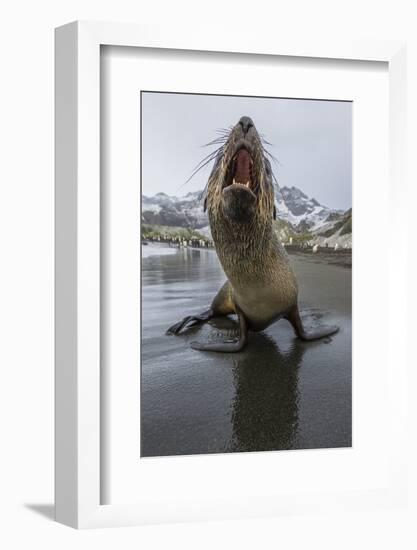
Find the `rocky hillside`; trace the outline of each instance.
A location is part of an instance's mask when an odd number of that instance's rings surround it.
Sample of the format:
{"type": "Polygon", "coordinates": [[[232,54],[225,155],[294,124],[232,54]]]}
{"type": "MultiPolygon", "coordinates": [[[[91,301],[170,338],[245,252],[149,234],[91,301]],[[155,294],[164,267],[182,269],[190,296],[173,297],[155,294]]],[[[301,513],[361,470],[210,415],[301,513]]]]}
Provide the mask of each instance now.
{"type": "Polygon", "coordinates": [[[345,247],[352,248],[352,208],[343,213],[335,215],[330,215],[325,221],[317,230],[313,232],[314,238],[314,242],[322,246],[328,244],[329,247],[333,247],[337,244],[341,247],[345,247]]]}
{"type": "Polygon", "coordinates": [[[183,197],[170,196],[164,193],[158,193],[152,197],[142,196],[142,221],[147,224],[186,227],[197,229],[208,225],[207,215],[203,211],[203,206],[199,198],[202,192],[189,193],[183,197]]]}
{"type": "Polygon", "coordinates": [[[333,214],[338,215],[339,211],[330,209],[326,206],[322,205],[314,198],[310,198],[299,189],[295,187],[282,187],[276,198],[277,208],[277,212],[281,219],[288,221],[296,228],[303,231],[314,231],[324,224],[328,217],[333,214]]]}

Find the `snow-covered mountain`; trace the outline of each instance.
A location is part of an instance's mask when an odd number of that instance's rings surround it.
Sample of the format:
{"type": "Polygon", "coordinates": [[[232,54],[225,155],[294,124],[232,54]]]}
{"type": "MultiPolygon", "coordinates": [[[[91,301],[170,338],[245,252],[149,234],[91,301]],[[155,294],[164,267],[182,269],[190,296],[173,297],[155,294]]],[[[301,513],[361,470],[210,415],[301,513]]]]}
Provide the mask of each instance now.
{"type": "MultiPolygon", "coordinates": [[[[203,205],[200,198],[202,193],[198,191],[189,193],[183,197],[170,196],[164,193],[159,193],[151,197],[142,196],[142,221],[148,224],[157,225],[187,227],[194,229],[205,229],[208,225],[207,214],[203,212],[203,205]]],[[[339,221],[344,211],[331,209],[321,204],[314,198],[309,197],[299,189],[295,187],[282,187],[277,194],[276,201],[277,217],[284,221],[289,222],[295,231],[305,231],[316,233],[323,229],[328,231],[334,222],[339,221]]]]}
{"type": "Polygon", "coordinates": [[[332,209],[320,204],[315,198],[310,198],[299,189],[294,187],[282,187],[278,193],[276,198],[277,216],[286,221],[290,222],[293,227],[299,230],[314,232],[324,225],[329,216],[342,214],[342,211],[332,209]]]}
{"type": "Polygon", "coordinates": [[[314,241],[314,243],[323,246],[327,245],[333,247],[337,244],[341,247],[345,247],[352,248],[352,209],[345,211],[347,212],[331,214],[328,218],[319,228],[312,232],[314,241]]]}
{"type": "Polygon", "coordinates": [[[199,229],[208,225],[208,221],[207,214],[203,212],[203,205],[200,199],[201,192],[191,192],[183,197],[170,196],[164,193],[158,193],[152,197],[142,196],[142,221],[147,224],[158,225],[182,227],[189,227],[193,229],[199,229]]]}

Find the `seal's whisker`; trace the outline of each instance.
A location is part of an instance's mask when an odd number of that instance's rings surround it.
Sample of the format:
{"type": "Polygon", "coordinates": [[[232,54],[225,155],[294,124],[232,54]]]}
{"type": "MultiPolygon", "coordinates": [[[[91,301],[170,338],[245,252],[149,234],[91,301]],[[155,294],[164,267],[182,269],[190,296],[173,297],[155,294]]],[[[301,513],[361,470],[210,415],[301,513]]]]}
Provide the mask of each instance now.
{"type": "Polygon", "coordinates": [[[207,143],[202,145],[201,147],[205,147],[213,145],[220,143],[225,143],[227,140],[227,135],[226,135],[222,137],[219,137],[207,143]]]}
{"type": "Polygon", "coordinates": [[[271,146],[273,146],[273,144],[266,139],[264,134],[259,134],[261,141],[265,144],[271,146]]]}
{"type": "Polygon", "coordinates": [[[212,152],[203,159],[202,160],[194,169],[191,175],[186,181],[183,185],[187,184],[194,176],[208,164],[216,158],[218,154],[222,151],[223,147],[223,146],[219,147],[219,148],[212,152]]]}
{"type": "Polygon", "coordinates": [[[198,163],[194,169],[195,170],[196,170],[207,161],[209,161],[216,157],[222,150],[223,148],[222,146],[211,152],[198,163]]]}
{"type": "Polygon", "coordinates": [[[263,148],[264,153],[276,163],[279,165],[282,165],[280,161],[269,151],[264,147],[263,148]]]}

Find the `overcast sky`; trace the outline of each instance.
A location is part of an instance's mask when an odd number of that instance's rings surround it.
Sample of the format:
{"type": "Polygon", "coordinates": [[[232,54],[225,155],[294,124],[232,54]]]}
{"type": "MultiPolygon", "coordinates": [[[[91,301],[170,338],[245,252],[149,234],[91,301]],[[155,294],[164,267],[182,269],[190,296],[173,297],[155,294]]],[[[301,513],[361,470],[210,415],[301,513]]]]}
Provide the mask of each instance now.
{"type": "Polygon", "coordinates": [[[258,130],[273,145],[268,148],[281,164],[272,164],[280,186],[295,186],[324,205],[334,208],[345,209],[351,207],[351,176],[352,104],[347,102],[266,98],[251,98],[228,96],[194,95],[144,92],[142,96],[142,193],[149,196],[161,192],[182,197],[190,191],[202,190],[205,185],[212,165],[199,172],[189,183],[184,184],[199,161],[214,148],[201,146],[217,137],[216,129],[236,124],[241,116],[246,115],[252,118],[258,130]]]}

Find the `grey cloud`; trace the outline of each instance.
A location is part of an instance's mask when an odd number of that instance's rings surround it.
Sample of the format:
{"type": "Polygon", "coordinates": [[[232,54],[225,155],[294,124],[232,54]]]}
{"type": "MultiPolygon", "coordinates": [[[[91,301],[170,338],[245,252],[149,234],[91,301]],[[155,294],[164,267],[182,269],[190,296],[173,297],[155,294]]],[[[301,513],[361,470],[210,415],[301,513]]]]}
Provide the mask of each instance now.
{"type": "Polygon", "coordinates": [[[198,173],[188,184],[184,184],[195,166],[212,149],[201,146],[217,136],[216,129],[228,127],[235,124],[241,116],[248,115],[253,119],[257,128],[273,145],[268,148],[280,163],[273,167],[280,186],[296,186],[328,207],[344,209],[351,207],[352,104],[348,102],[265,98],[157,93],[143,92],[142,97],[142,192],[147,195],[163,192],[173,195],[183,195],[190,191],[200,190],[205,186],[210,170],[210,166],[198,173]]]}

